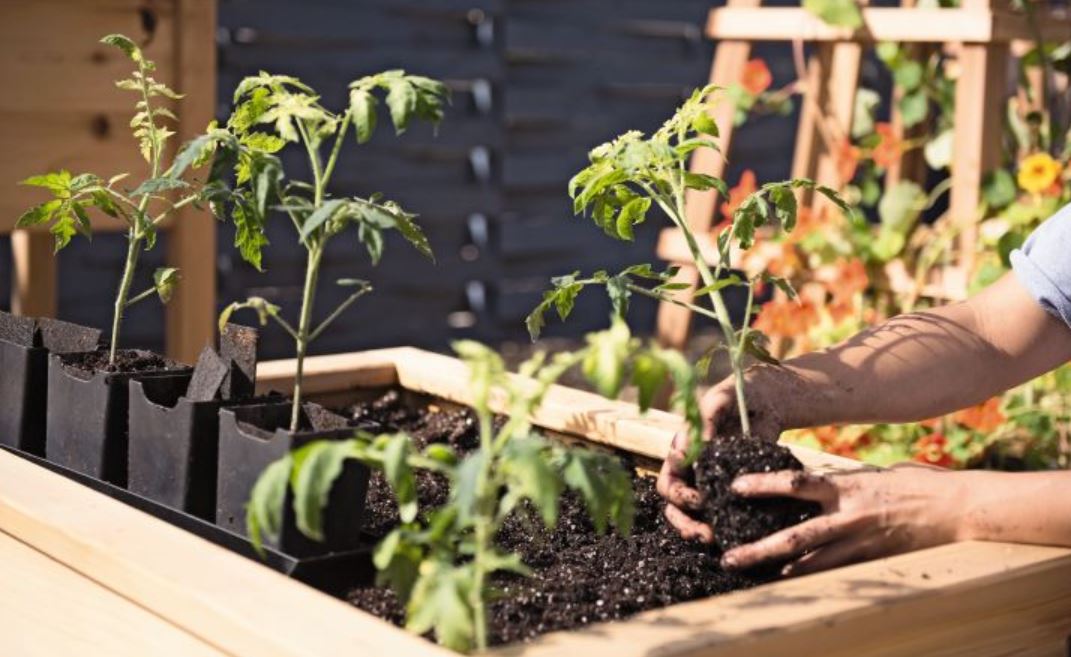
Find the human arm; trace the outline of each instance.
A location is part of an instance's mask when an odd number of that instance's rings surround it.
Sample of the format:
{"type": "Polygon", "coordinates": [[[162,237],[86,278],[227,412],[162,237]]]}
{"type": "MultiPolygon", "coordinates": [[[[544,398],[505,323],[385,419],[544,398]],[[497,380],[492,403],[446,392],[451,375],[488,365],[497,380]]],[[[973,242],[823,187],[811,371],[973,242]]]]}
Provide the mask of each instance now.
{"type": "MultiPolygon", "coordinates": [[[[1071,329],[1062,321],[1045,310],[1013,273],[969,300],[929,311],[896,317],[827,350],[807,354],[778,365],[763,365],[748,369],[746,392],[755,436],[776,439],[781,430],[834,423],[901,422],[923,419],[972,405],[1071,360],[1071,329]]],[[[699,505],[699,493],[687,485],[683,440],[676,438],[657,481],[659,490],[667,499],[666,517],[688,538],[713,541],[712,528],[690,518],[684,510],[699,505]]],[[[731,382],[726,381],[711,389],[701,400],[705,434],[709,439],[734,418],[737,409],[731,382]]]]}
{"type": "MultiPolygon", "coordinates": [[[[930,310],[898,316],[828,349],[799,356],[780,365],[762,365],[749,370],[746,390],[757,405],[756,412],[770,414],[780,430],[841,423],[897,423],[926,419],[974,405],[1071,360],[1071,330],[1061,320],[1046,312],[1012,272],[967,301],[930,310]]],[[[728,411],[735,412],[735,400],[723,383],[711,391],[704,400],[704,415],[712,420],[707,433],[713,432],[713,422],[728,411]]]]}

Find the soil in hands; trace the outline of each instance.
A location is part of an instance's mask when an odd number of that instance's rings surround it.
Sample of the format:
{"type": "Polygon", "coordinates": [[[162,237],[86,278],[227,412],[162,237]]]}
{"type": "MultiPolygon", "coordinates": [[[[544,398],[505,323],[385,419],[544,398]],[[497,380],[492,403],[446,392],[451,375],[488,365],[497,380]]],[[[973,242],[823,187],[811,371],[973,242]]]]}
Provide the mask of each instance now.
{"type": "MultiPolygon", "coordinates": [[[[697,543],[683,541],[663,520],[663,504],[650,477],[635,475],[636,517],[632,534],[624,538],[615,533],[596,534],[580,499],[568,493],[562,500],[559,520],[555,529],[548,532],[534,514],[517,513],[510,517],[497,538],[503,549],[518,552],[535,573],[531,577],[502,574],[493,580],[499,594],[489,607],[491,640],[495,644],[528,640],[545,632],[575,628],[591,623],[621,619],[642,611],[745,588],[770,579],[771,573],[730,573],[719,568],[719,551],[697,543]]],[[[390,393],[376,401],[348,409],[349,416],[370,430],[407,431],[418,447],[435,442],[453,445],[460,453],[473,449],[478,441],[476,418],[469,409],[450,410],[429,406],[417,409],[403,404],[396,393],[390,393]]],[[[395,499],[381,474],[375,473],[370,484],[365,530],[380,538],[398,523],[395,499]]],[[[391,590],[365,585],[351,589],[345,596],[354,605],[397,624],[404,623],[404,611],[391,590]]],[[[424,510],[446,502],[449,483],[439,475],[418,472],[418,498],[424,510]]]]}
{"type": "MultiPolygon", "coordinates": [[[[716,439],[706,444],[694,466],[697,489],[705,496],[701,518],[713,526],[717,548],[723,551],[752,542],[816,516],[822,511],[816,503],[786,498],[744,498],[731,491],[731,483],[739,474],[772,472],[782,470],[803,470],[802,463],[787,449],[770,440],[728,437],[716,439]]],[[[776,563],[764,569],[776,569],[776,563]]]]}
{"type": "Polygon", "coordinates": [[[63,363],[70,368],[87,373],[107,372],[112,373],[131,373],[175,370],[184,368],[180,364],[148,351],[130,349],[117,351],[115,363],[110,363],[108,350],[103,349],[95,351],[63,355],[63,363]]]}

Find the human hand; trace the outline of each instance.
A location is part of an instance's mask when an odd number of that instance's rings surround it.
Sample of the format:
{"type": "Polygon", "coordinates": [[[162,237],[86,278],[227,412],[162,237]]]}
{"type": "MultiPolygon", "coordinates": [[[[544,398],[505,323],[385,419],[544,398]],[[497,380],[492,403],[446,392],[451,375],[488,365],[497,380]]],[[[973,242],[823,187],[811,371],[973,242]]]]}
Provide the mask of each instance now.
{"type": "MultiPolygon", "coordinates": [[[[712,543],[715,538],[710,525],[696,520],[688,514],[686,510],[699,510],[703,501],[701,493],[690,485],[692,478],[692,469],[685,464],[689,438],[686,433],[682,432],[675,435],[667,455],[663,462],[657,481],[657,490],[667,501],[665,512],[666,519],[687,540],[699,540],[705,543],[712,543]]],[[[739,430],[737,398],[733,378],[727,378],[706,392],[700,400],[700,409],[704,424],[702,433],[704,440],[711,440],[716,435],[731,435],[739,430]]],[[[775,407],[767,403],[767,397],[762,386],[750,381],[746,391],[753,436],[776,441],[781,432],[780,417],[775,407]]]]}
{"type": "Polygon", "coordinates": [[[793,471],[741,475],[733,483],[733,492],[746,497],[789,497],[817,502],[823,507],[822,515],[747,545],[737,547],[723,554],[722,565],[729,569],[745,569],[767,561],[793,559],[781,572],[785,575],[800,575],[851,563],[897,554],[964,539],[961,515],[967,494],[963,479],[958,474],[932,468],[904,465],[883,471],[822,475],[793,471]]]}

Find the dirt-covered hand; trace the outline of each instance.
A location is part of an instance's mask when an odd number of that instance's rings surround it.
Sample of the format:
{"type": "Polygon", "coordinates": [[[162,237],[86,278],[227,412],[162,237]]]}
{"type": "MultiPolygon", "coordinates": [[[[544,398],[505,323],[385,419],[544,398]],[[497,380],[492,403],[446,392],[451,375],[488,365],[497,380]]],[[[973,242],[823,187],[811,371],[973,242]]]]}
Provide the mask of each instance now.
{"type": "Polygon", "coordinates": [[[800,575],[851,563],[897,554],[964,539],[960,513],[966,493],[958,474],[935,469],[906,465],[883,471],[822,475],[790,471],[742,475],[733,482],[733,492],[748,497],[789,497],[818,502],[824,510],[822,515],[749,544],[732,549],[723,555],[722,566],[731,569],[745,569],[763,562],[793,559],[783,569],[783,575],[800,575]]]}
{"type": "MultiPolygon", "coordinates": [[[[684,539],[712,543],[714,539],[713,531],[709,524],[697,521],[686,511],[699,509],[703,501],[700,492],[690,485],[693,479],[691,468],[686,466],[687,434],[682,432],[675,435],[660,471],[657,481],[657,490],[667,501],[665,515],[669,523],[678,530],[684,539]]],[[[711,440],[717,435],[729,435],[738,434],[740,425],[737,414],[737,400],[733,380],[730,376],[706,392],[700,401],[704,440],[711,440]]],[[[779,416],[767,402],[761,386],[749,381],[747,397],[752,423],[752,436],[776,441],[781,432],[779,416]]]]}

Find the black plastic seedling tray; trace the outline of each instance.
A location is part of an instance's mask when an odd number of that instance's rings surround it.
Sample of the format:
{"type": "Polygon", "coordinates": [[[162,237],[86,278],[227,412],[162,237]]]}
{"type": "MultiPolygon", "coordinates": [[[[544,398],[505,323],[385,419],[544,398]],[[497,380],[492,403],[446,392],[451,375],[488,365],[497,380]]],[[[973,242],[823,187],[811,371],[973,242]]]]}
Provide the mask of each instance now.
{"type": "Polygon", "coordinates": [[[40,466],[194,534],[217,545],[263,564],[299,581],[328,592],[337,593],[339,587],[353,586],[356,582],[371,582],[375,573],[371,558],[373,538],[368,538],[368,546],[356,550],[306,558],[297,558],[265,546],[263,556],[258,555],[248,539],[196,516],[174,509],[110,483],[79,473],[23,451],[0,444],[0,448],[40,466]]]}

